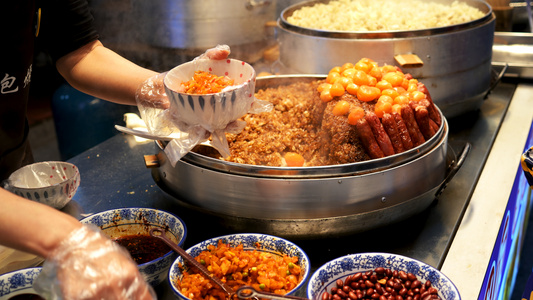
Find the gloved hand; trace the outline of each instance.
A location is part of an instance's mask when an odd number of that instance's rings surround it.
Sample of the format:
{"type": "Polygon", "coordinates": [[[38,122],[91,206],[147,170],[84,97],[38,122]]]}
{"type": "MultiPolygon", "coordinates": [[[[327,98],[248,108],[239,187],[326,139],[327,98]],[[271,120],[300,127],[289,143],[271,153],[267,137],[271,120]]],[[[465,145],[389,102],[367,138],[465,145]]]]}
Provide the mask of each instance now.
{"type": "Polygon", "coordinates": [[[42,271],[34,283],[34,288],[39,294],[47,299],[157,299],[156,295],[151,286],[148,285],[138,270],[137,265],[126,250],[108,238],[94,225],[83,225],[80,229],[73,231],[53,252],[44,263],[42,271]]]}
{"type": "MultiPolygon", "coordinates": [[[[167,72],[163,72],[148,79],[137,89],[136,96],[137,103],[141,106],[162,109],[167,109],[169,106],[169,102],[164,87],[164,78],[167,72]]],[[[219,45],[215,47],[207,50],[207,51],[194,59],[204,59],[206,58],[216,60],[226,59],[230,53],[230,48],[226,45],[219,45]]]]}
{"type": "MultiPolygon", "coordinates": [[[[164,79],[167,72],[163,72],[152,77],[143,82],[136,92],[136,98],[137,104],[141,117],[145,123],[149,132],[154,134],[165,135],[170,135],[177,130],[173,120],[174,120],[168,109],[170,105],[164,86],[164,79]]],[[[230,47],[226,45],[218,45],[208,50],[194,59],[203,59],[207,58],[217,60],[226,59],[230,53],[230,47]]]]}

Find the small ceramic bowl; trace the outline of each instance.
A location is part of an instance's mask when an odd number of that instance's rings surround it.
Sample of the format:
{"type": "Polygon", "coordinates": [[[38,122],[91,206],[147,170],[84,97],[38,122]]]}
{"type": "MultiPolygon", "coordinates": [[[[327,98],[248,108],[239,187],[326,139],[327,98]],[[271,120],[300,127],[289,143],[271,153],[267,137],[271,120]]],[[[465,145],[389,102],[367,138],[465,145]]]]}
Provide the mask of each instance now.
{"type": "Polygon", "coordinates": [[[80,184],[80,176],[78,168],[71,163],[58,161],[52,161],[48,162],[40,162],[28,165],[21,168],[11,174],[6,183],[5,188],[10,191],[22,197],[51,206],[57,209],[61,209],[70,202],[80,184]]]}
{"type": "MultiPolygon", "coordinates": [[[[246,114],[250,109],[254,100],[256,73],[252,66],[242,61],[233,59],[218,60],[206,59],[196,59],[171,69],[164,78],[164,84],[166,92],[170,102],[170,111],[177,117],[175,118],[188,126],[194,126],[199,125],[211,132],[224,129],[228,123],[236,120],[246,114]],[[194,77],[194,72],[199,70],[205,71],[218,76],[226,76],[234,80],[234,86],[230,88],[226,88],[222,92],[213,94],[189,94],[178,92],[180,84],[189,80],[194,77]]],[[[181,127],[181,131],[187,131],[186,128],[181,127]]]]}
{"type": "MultiPolygon", "coordinates": [[[[180,246],[184,243],[187,233],[186,225],[180,218],[170,213],[164,211],[148,208],[120,208],[94,214],[81,220],[82,223],[95,225],[101,229],[105,235],[112,239],[118,239],[127,236],[142,236],[154,239],[149,233],[152,228],[159,228],[164,229],[171,240],[180,246]]],[[[172,262],[176,259],[177,255],[172,249],[169,252],[163,253],[161,257],[156,258],[148,262],[137,265],[140,272],[149,283],[154,287],[165,280],[172,262]]]]}
{"type": "Polygon", "coordinates": [[[35,280],[40,273],[43,268],[37,267],[32,268],[28,268],[15,271],[7,273],[0,275],[0,300],[8,300],[14,297],[19,297],[23,300],[23,296],[27,296],[26,299],[35,299],[33,300],[44,299],[38,295],[33,288],[33,284],[35,280]]]}
{"type": "Polygon", "coordinates": [[[321,300],[325,292],[331,293],[331,289],[337,286],[337,280],[341,279],[344,283],[346,278],[359,272],[373,271],[377,268],[380,267],[394,271],[402,271],[415,275],[422,284],[429,280],[434,288],[437,288],[440,299],[447,300],[461,300],[459,292],[451,280],[439,271],[431,266],[417,260],[407,257],[399,255],[386,253],[360,253],[358,254],[347,255],[328,262],[315,271],[311,277],[307,286],[307,298],[314,300],[321,300]]]}
{"type": "MultiPolygon", "coordinates": [[[[216,237],[197,244],[186,250],[192,257],[196,257],[203,251],[207,250],[208,245],[212,245],[217,246],[219,239],[233,247],[243,244],[244,250],[258,250],[278,254],[286,254],[290,256],[295,256],[299,258],[298,263],[301,269],[301,276],[299,284],[292,290],[287,295],[302,296],[305,294],[305,284],[309,278],[311,265],[307,254],[297,245],[289,241],[279,237],[264,234],[248,233],[240,233],[216,237]]],[[[180,292],[176,282],[182,277],[182,273],[185,263],[181,256],[175,260],[170,269],[168,279],[174,295],[180,299],[185,300],[190,300],[185,295],[180,292]]]]}

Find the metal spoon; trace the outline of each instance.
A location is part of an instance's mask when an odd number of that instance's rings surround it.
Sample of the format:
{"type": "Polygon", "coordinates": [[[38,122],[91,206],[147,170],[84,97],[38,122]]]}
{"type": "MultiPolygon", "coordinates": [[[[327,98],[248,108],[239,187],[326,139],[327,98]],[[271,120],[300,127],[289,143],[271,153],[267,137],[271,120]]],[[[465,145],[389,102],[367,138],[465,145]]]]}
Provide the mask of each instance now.
{"type": "MultiPolygon", "coordinates": [[[[156,135],[149,133],[145,131],[133,129],[118,125],[115,125],[115,127],[118,131],[143,138],[153,140],[166,141],[168,142],[178,137],[175,136],[164,136],[156,135]]],[[[205,141],[200,143],[196,146],[201,146],[210,147],[214,149],[216,149],[209,141],[205,141]]]]}
{"type": "Polygon", "coordinates": [[[144,131],[140,130],[133,129],[125,127],[119,125],[115,125],[115,128],[120,131],[124,133],[133,135],[147,139],[156,140],[167,141],[171,141],[173,138],[169,136],[162,136],[154,135],[144,131]]]}
{"type": "Polygon", "coordinates": [[[238,288],[236,292],[237,297],[242,300],[255,299],[260,299],[283,300],[290,299],[301,300],[310,300],[307,298],[300,297],[288,295],[281,295],[273,293],[258,291],[251,286],[243,286],[238,288]]]}
{"type": "Polygon", "coordinates": [[[194,268],[201,273],[211,280],[217,285],[223,289],[228,295],[231,300],[236,292],[228,285],[222,281],[217,277],[205,268],[202,264],[197,261],[182,248],[176,244],[171,240],[167,237],[164,230],[159,228],[153,228],[149,231],[151,236],[162,240],[170,247],[175,251],[186,261],[194,268]]]}

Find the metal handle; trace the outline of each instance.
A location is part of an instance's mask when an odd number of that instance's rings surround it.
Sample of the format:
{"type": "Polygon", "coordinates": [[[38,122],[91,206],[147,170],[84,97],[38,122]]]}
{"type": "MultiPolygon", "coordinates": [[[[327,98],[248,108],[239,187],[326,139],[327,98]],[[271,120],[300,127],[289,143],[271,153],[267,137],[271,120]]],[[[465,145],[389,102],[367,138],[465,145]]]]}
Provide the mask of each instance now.
{"type": "Polygon", "coordinates": [[[461,167],[464,163],[469,152],[471,148],[471,144],[470,143],[466,143],[466,144],[463,148],[459,156],[456,160],[452,162],[449,173],[441,184],[435,195],[435,198],[438,198],[442,193],[447,186],[450,181],[461,167]]]}
{"type": "Polygon", "coordinates": [[[403,68],[416,68],[421,67],[425,64],[424,63],[416,54],[402,54],[398,55],[395,55],[394,58],[399,65],[403,68]]]}
{"type": "Polygon", "coordinates": [[[243,286],[238,288],[236,292],[237,297],[242,300],[253,299],[260,299],[283,300],[292,299],[299,300],[308,300],[310,299],[294,296],[286,295],[282,295],[266,292],[261,291],[257,291],[256,289],[251,286],[243,286]]]}
{"type": "Polygon", "coordinates": [[[204,275],[213,282],[220,287],[228,294],[230,299],[235,293],[231,287],[222,281],[217,277],[205,268],[202,264],[197,261],[183,249],[176,244],[167,237],[164,230],[160,228],[153,228],[149,231],[151,236],[162,240],[170,247],[175,251],[186,261],[191,264],[193,268],[204,275]]]}

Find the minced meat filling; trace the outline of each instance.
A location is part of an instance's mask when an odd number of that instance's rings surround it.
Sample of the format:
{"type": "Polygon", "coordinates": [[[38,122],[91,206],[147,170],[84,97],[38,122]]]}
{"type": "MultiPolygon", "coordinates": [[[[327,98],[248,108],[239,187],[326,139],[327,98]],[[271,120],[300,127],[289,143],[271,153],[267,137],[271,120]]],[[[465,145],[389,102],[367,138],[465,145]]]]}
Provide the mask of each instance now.
{"type": "MultiPolygon", "coordinates": [[[[285,166],[284,154],[288,152],[298,153],[305,158],[305,166],[317,166],[347,163],[365,160],[369,159],[358,139],[354,126],[349,125],[344,118],[332,115],[331,110],[335,101],[328,103],[322,102],[316,89],[322,80],[310,82],[300,82],[278,87],[259,90],[256,94],[257,98],[271,102],[274,107],[272,111],[258,114],[248,114],[242,118],[248,124],[240,134],[226,134],[232,155],[224,160],[244,164],[272,166],[285,166]]],[[[352,101],[358,101],[354,96],[352,101]]]]}

